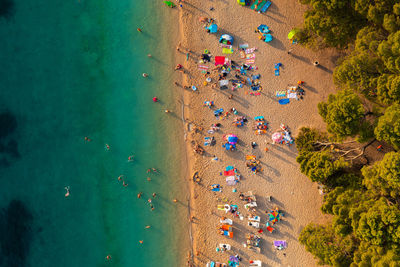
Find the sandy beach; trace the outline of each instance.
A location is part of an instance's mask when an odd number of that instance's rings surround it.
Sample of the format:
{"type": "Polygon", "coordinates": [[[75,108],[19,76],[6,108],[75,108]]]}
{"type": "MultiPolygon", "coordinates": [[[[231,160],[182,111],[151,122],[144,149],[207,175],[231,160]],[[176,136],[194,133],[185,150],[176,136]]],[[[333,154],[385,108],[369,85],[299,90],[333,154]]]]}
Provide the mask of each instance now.
{"type": "MultiPolygon", "coordinates": [[[[297,151],[294,145],[272,145],[271,135],[282,123],[288,126],[295,138],[301,126],[312,126],[323,130],[324,125],[317,111],[317,104],[334,91],[332,76],[334,64],[338,56],[334,51],[326,50],[314,52],[293,44],[287,39],[287,34],[293,27],[301,25],[305,7],[294,0],[286,0],[274,1],[266,13],[260,14],[233,1],[214,1],[186,0],[180,12],[181,35],[177,61],[185,66],[186,71],[176,90],[183,90],[182,86],[197,86],[198,92],[184,91],[184,116],[186,123],[189,172],[187,178],[190,184],[191,196],[190,207],[192,219],[194,266],[204,266],[210,260],[228,263],[229,256],[238,254],[243,258],[242,265],[247,266],[250,260],[261,260],[264,266],[317,266],[316,262],[298,241],[298,236],[302,228],[310,222],[321,223],[329,219],[320,212],[322,197],[319,193],[317,184],[313,184],[306,176],[302,175],[296,162],[297,151]],[[239,44],[247,43],[249,48],[256,47],[255,65],[259,69],[248,73],[251,75],[260,74],[263,89],[260,96],[247,94],[248,86],[233,91],[229,89],[223,90],[213,86],[218,79],[219,72],[214,69],[214,56],[224,56],[218,40],[224,32],[234,37],[233,54],[224,55],[240,64],[246,61],[239,56],[239,44]],[[274,225],[275,230],[272,234],[265,230],[261,235],[261,253],[256,253],[242,247],[247,233],[256,233],[255,229],[247,225],[247,218],[242,221],[228,213],[217,209],[218,204],[236,204],[244,215],[248,214],[239,198],[239,192],[253,191],[257,198],[257,213],[264,225],[266,218],[266,211],[277,207],[286,214],[281,221],[274,225]],[[292,99],[290,104],[279,105],[275,92],[296,84],[298,80],[304,81],[305,96],[303,100],[292,99]],[[231,114],[223,119],[218,119],[213,115],[213,110],[203,106],[205,100],[214,101],[215,108],[223,108],[226,112],[234,108],[238,111],[238,116],[245,116],[249,120],[245,126],[239,128],[231,124],[236,116],[231,114]],[[226,186],[225,177],[219,174],[229,165],[236,167],[242,176],[242,180],[236,186],[226,186]],[[205,76],[198,68],[200,56],[207,48],[213,57],[208,65],[212,82],[204,86],[205,76]],[[234,238],[230,239],[217,233],[221,215],[233,219],[234,238]],[[222,136],[228,133],[238,134],[239,140],[237,151],[226,151],[222,146],[222,136]],[[263,172],[256,175],[246,168],[245,155],[255,155],[262,162],[263,172]],[[274,39],[271,43],[266,43],[258,39],[258,35],[253,31],[261,24],[267,24],[274,39]],[[269,126],[266,135],[255,135],[253,128],[255,116],[264,116],[269,126]],[[207,33],[199,20],[201,16],[214,19],[219,28],[216,34],[207,33]],[[273,247],[273,240],[287,240],[288,248],[279,252],[273,247]],[[216,246],[220,243],[229,243],[233,250],[226,252],[216,252],[216,246]],[[217,142],[215,146],[203,146],[205,136],[214,136],[217,142]],[[222,124],[221,130],[213,134],[206,133],[211,125],[218,122],[222,124]],[[194,153],[192,145],[194,141],[206,149],[203,155],[194,153]],[[191,182],[191,175],[198,170],[201,180],[200,185],[191,182]],[[213,184],[219,184],[223,186],[222,192],[211,192],[208,187],[213,184]],[[279,76],[274,75],[274,63],[282,63],[279,76]],[[250,142],[255,142],[259,145],[253,150],[250,142]],[[272,203],[266,199],[270,194],[273,198],[272,203]],[[321,64],[317,67],[313,65],[314,60],[321,64]],[[188,60],[186,60],[186,51],[190,51],[188,60]],[[212,161],[214,156],[218,157],[218,161],[212,161]],[[231,192],[234,187],[238,192],[231,192]]],[[[234,71],[227,75],[227,79],[234,79],[234,71]]]]}

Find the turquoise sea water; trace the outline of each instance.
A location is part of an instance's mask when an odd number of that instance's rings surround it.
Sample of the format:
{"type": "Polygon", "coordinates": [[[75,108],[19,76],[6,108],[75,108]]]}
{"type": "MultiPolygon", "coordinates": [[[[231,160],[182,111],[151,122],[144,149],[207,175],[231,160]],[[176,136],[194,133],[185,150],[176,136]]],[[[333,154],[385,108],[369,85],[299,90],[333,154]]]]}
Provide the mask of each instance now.
{"type": "Polygon", "coordinates": [[[170,33],[163,22],[168,11],[157,1],[58,0],[46,1],[9,0],[10,8],[0,20],[0,180],[0,266],[179,266],[179,248],[187,242],[185,225],[188,220],[183,216],[187,209],[181,204],[172,204],[172,198],[186,200],[181,175],[182,162],[178,145],[182,136],[180,117],[162,112],[167,108],[180,113],[172,92],[173,56],[168,53],[170,33]],[[147,200],[154,191],[158,195],[153,201],[155,210],[151,211],[147,200]],[[123,174],[128,185],[124,188],[117,178],[123,174]],[[65,198],[64,186],[70,186],[70,196],[65,198]],[[160,173],[145,173],[151,167],[157,168],[160,173]],[[152,103],[152,96],[158,96],[162,103],[152,103]],[[134,154],[135,162],[128,162],[128,156],[134,154]],[[150,78],[143,79],[142,72],[150,73],[150,78]],[[112,254],[112,262],[106,262],[105,257],[112,254]],[[143,34],[136,31],[137,26],[143,28],[143,34]],[[140,190],[143,194],[141,199],[136,198],[140,190]],[[110,145],[110,151],[105,150],[105,143],[110,145]],[[86,135],[90,138],[90,142],[83,141],[86,135]],[[153,58],[146,57],[149,52],[153,58]]]}

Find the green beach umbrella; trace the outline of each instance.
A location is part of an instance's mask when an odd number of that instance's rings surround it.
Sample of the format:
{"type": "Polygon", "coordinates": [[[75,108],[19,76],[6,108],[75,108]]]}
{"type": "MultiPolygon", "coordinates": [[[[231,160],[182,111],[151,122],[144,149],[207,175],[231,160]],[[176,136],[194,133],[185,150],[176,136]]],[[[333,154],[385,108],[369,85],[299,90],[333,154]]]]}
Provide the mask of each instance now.
{"type": "Polygon", "coordinates": [[[165,4],[169,7],[175,7],[175,4],[173,2],[169,1],[164,1],[165,4]]]}
{"type": "Polygon", "coordinates": [[[288,39],[293,39],[294,35],[299,31],[297,29],[293,29],[289,32],[288,37],[288,39]]]}

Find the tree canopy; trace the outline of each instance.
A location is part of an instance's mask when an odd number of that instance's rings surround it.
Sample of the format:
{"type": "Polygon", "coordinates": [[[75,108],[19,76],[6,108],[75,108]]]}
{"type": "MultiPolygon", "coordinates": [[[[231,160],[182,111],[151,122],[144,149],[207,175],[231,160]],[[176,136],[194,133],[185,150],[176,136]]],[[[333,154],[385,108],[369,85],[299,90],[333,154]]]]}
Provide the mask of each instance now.
{"type": "Polygon", "coordinates": [[[375,129],[375,134],[378,140],[385,141],[391,144],[395,149],[400,150],[400,104],[395,104],[387,109],[384,115],[379,118],[378,123],[375,129]]]}
{"type": "Polygon", "coordinates": [[[347,136],[355,136],[358,132],[362,124],[362,120],[365,111],[363,106],[358,96],[354,93],[349,90],[339,91],[336,95],[331,94],[328,98],[328,101],[319,103],[318,106],[319,113],[327,124],[327,130],[334,135],[341,139],[347,136]]]}

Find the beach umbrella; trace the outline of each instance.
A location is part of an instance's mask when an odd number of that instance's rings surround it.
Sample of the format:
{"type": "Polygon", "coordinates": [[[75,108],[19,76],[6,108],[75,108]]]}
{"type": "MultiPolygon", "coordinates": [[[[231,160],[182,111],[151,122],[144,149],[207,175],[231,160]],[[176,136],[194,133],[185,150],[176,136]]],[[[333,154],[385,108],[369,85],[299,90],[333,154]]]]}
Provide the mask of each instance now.
{"type": "Polygon", "coordinates": [[[282,134],[279,132],[277,132],[271,135],[273,136],[271,137],[274,143],[275,142],[281,142],[283,138],[282,134]]]}
{"type": "Polygon", "coordinates": [[[212,24],[205,29],[207,29],[211,32],[209,33],[216,33],[218,29],[218,28],[217,24],[212,24]]]}
{"type": "Polygon", "coordinates": [[[172,8],[176,6],[175,5],[173,2],[169,1],[164,1],[164,2],[167,6],[172,8]]]}
{"type": "Polygon", "coordinates": [[[232,36],[227,34],[222,34],[224,35],[221,35],[219,42],[222,43],[230,45],[232,44],[234,39],[233,38],[232,36]]]}
{"type": "Polygon", "coordinates": [[[257,28],[260,32],[265,33],[271,32],[270,31],[267,25],[263,24],[259,25],[257,28]]]}
{"type": "Polygon", "coordinates": [[[298,31],[297,29],[293,29],[289,32],[288,37],[288,39],[293,39],[293,38],[298,31]]]}
{"type": "Polygon", "coordinates": [[[273,38],[271,34],[264,34],[265,40],[263,41],[268,42],[272,41],[273,38]]]}
{"type": "Polygon", "coordinates": [[[238,137],[233,135],[232,135],[228,137],[227,140],[229,144],[236,144],[238,140],[238,137]]]}

